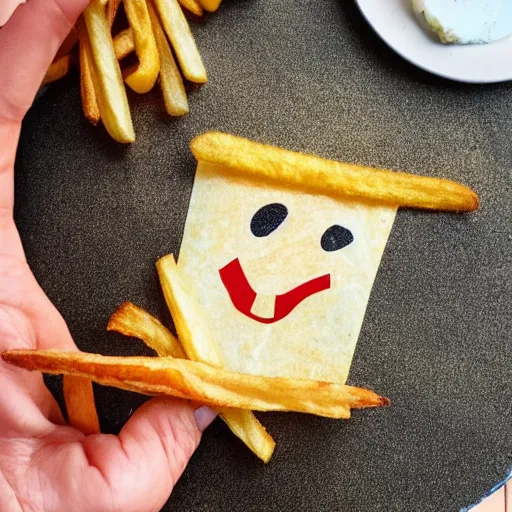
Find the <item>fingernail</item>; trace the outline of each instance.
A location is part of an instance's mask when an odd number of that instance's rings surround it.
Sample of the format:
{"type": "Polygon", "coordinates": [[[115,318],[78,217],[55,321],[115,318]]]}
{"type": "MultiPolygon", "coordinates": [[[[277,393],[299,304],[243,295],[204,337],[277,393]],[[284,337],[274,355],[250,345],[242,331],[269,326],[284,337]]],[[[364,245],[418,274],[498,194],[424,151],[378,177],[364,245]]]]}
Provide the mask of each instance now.
{"type": "Polygon", "coordinates": [[[194,413],[195,419],[199,430],[202,432],[210,425],[217,416],[217,412],[207,406],[202,406],[195,410],[194,413]]]}

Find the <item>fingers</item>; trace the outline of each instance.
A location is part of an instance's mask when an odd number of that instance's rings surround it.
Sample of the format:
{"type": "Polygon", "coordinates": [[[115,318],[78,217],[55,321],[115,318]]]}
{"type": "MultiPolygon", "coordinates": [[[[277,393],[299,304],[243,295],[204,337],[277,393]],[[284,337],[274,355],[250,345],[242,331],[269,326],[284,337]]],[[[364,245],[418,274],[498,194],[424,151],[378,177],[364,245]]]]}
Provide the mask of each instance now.
{"type": "Polygon", "coordinates": [[[14,197],[14,183],[13,174],[15,153],[19,134],[21,120],[32,103],[46,71],[59,47],[72,27],[79,13],[86,7],[88,0],[30,0],[30,2],[19,6],[5,26],[0,29],[0,68],[1,72],[0,87],[0,225],[12,216],[14,197]]]}
{"type": "Polygon", "coordinates": [[[88,0],[31,0],[26,4],[20,5],[9,21],[0,32],[0,67],[2,71],[2,86],[0,94],[0,118],[11,120],[20,121],[30,106],[41,83],[46,71],[58,49],[75,22],[78,15],[87,6],[88,0]]]}
{"type": "Polygon", "coordinates": [[[216,414],[201,408],[196,416],[193,408],[184,401],[165,398],[152,399],[138,409],[126,424],[117,438],[110,436],[90,436],[82,441],[90,464],[96,467],[105,478],[109,485],[111,494],[123,500],[116,504],[119,510],[125,509],[143,511],[160,510],[183,471],[199,443],[202,431],[212,422],[216,414]]]}

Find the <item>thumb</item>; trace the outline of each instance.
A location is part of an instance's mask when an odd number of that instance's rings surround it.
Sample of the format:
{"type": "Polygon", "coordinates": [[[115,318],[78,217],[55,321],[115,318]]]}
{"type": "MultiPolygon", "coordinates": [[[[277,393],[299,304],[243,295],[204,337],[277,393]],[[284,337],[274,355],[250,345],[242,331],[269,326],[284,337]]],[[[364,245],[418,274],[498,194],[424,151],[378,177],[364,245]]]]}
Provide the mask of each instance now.
{"type": "Polygon", "coordinates": [[[149,401],[139,408],[122,429],[117,439],[112,436],[99,435],[86,437],[83,442],[89,463],[99,469],[110,489],[110,494],[119,510],[159,511],[163,506],[199,443],[202,433],[215,417],[216,413],[205,406],[196,410],[185,401],[167,398],[156,398],[149,401]]]}

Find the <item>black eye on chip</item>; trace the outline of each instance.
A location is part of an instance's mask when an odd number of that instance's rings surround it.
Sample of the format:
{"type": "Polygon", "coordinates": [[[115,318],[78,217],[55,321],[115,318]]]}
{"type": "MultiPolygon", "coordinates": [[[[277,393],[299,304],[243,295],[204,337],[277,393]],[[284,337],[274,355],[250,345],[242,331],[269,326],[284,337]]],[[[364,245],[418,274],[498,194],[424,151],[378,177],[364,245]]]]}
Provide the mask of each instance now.
{"type": "Polygon", "coordinates": [[[321,241],[321,245],[322,249],[328,252],[336,251],[341,249],[347,246],[353,242],[354,238],[353,234],[350,230],[339,225],[333,225],[326,230],[322,236],[321,241]]]}
{"type": "Polygon", "coordinates": [[[262,207],[256,212],[252,218],[250,226],[251,231],[255,237],[265,237],[269,235],[281,225],[287,217],[288,213],[287,207],[280,203],[273,203],[262,207]]]}

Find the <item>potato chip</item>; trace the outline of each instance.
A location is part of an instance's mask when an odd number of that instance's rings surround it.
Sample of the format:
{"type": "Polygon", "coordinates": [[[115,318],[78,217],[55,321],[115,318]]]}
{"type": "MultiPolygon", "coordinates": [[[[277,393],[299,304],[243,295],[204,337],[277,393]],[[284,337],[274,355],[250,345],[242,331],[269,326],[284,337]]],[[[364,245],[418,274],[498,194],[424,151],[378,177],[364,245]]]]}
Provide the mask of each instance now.
{"type": "MultiPolygon", "coordinates": [[[[164,295],[176,325],[180,339],[187,354],[191,360],[198,361],[216,367],[224,367],[224,363],[218,346],[208,329],[205,317],[199,306],[186,291],[187,287],[180,277],[173,256],[168,254],[157,262],[157,268],[164,295]]],[[[252,412],[232,409],[218,410],[221,417],[232,431],[238,437],[258,456],[267,463],[276,447],[274,441],[252,412]]]]}

